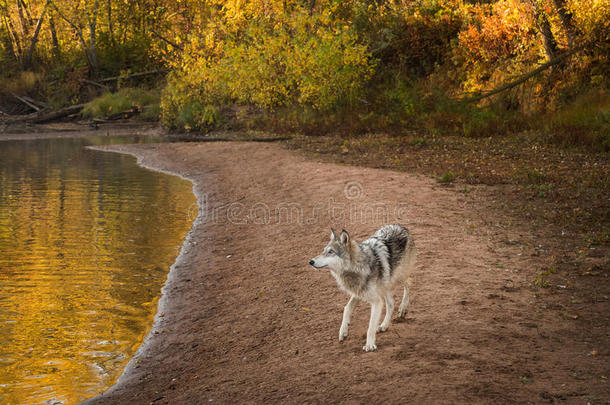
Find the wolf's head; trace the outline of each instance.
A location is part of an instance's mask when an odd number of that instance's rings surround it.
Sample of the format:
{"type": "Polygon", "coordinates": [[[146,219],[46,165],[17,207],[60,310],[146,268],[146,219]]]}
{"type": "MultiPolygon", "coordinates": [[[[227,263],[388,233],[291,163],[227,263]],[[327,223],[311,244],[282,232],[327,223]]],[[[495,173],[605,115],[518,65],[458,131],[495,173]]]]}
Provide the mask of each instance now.
{"type": "Polygon", "coordinates": [[[309,261],[310,265],[317,269],[327,267],[331,270],[338,271],[343,268],[346,264],[350,262],[352,249],[351,247],[352,241],[347,231],[343,230],[338,237],[335,232],[331,227],[331,232],[330,241],[324,249],[322,253],[309,261]]]}

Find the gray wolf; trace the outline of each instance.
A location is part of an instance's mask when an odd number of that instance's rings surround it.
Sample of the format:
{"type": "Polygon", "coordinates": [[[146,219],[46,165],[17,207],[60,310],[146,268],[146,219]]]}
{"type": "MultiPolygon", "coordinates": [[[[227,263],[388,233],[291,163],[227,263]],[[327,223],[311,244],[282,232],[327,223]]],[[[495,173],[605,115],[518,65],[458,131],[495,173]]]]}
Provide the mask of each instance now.
{"type": "Polygon", "coordinates": [[[404,292],[399,309],[399,317],[405,317],[409,300],[409,274],[414,265],[416,253],[413,238],[405,227],[398,225],[385,225],[365,241],[357,243],[344,229],[338,237],[331,227],[330,241],[321,254],[310,260],[309,264],[317,269],[328,268],[338,284],[339,288],[351,296],[344,310],[338,340],[343,341],[348,335],[351,313],[359,301],[365,301],[371,303],[371,312],[366,342],[363,348],[366,352],[376,350],[376,333],[386,331],[390,324],[394,303],[392,287],[399,284],[403,286],[404,292]],[[385,319],[379,324],[384,302],[386,307],[385,319]]]}

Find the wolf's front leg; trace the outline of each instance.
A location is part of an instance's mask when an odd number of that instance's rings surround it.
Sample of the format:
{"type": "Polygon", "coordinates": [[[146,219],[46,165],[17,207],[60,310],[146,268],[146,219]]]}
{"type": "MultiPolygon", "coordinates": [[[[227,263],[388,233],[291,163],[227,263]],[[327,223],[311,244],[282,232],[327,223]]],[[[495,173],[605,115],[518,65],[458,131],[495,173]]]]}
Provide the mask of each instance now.
{"type": "Polygon", "coordinates": [[[377,300],[371,303],[371,313],[367,335],[367,340],[363,350],[367,352],[371,351],[375,351],[377,348],[375,344],[377,327],[378,327],[381,314],[383,306],[383,302],[379,297],[377,300]]]}
{"type": "Polygon", "coordinates": [[[343,316],[339,334],[339,340],[342,341],[348,336],[348,330],[350,322],[351,315],[353,310],[359,301],[359,299],[354,296],[351,296],[343,311],[343,316]]]}

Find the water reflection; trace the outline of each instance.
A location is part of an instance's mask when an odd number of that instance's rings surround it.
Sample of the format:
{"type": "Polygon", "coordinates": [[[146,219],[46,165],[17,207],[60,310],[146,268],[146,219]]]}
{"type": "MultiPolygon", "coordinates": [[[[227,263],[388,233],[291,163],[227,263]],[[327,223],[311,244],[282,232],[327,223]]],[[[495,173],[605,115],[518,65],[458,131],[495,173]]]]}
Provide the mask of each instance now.
{"type": "Polygon", "coordinates": [[[112,384],[151,326],[157,299],[171,263],[175,260],[184,236],[191,224],[187,214],[188,207],[195,202],[190,183],[175,177],[156,173],[137,167],[133,157],[87,150],[83,145],[143,140],[101,137],[97,138],[0,142],[0,403],[75,403],[97,394],[112,384]]]}

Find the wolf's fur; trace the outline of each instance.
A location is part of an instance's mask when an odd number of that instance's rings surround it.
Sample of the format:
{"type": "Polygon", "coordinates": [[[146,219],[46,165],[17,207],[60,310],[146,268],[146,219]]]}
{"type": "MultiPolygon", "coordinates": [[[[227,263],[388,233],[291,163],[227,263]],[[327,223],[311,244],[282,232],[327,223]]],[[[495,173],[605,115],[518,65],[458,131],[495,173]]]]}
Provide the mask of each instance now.
{"type": "Polygon", "coordinates": [[[376,333],[388,330],[394,305],[394,301],[391,288],[397,284],[403,285],[404,293],[399,310],[399,317],[405,317],[409,299],[409,274],[415,260],[415,246],[409,231],[400,225],[386,225],[381,228],[370,238],[360,243],[353,240],[344,229],[338,237],[332,228],[330,241],[321,254],[310,260],[310,264],[317,269],[327,267],[341,289],[351,296],[344,309],[342,322],[339,334],[339,340],[343,340],[347,337],[351,313],[358,302],[362,300],[371,303],[371,314],[364,351],[376,351],[376,333]],[[386,307],[386,313],[383,322],[379,323],[384,302],[386,307]]]}

